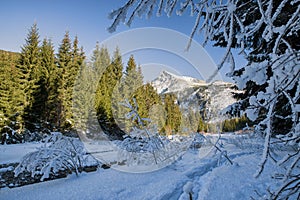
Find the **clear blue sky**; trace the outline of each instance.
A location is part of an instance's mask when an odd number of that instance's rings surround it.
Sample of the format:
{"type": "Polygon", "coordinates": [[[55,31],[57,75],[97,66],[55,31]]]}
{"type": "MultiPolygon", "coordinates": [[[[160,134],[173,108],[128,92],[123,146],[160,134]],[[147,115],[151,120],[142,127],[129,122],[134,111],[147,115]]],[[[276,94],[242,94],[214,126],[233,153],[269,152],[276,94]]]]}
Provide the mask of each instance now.
{"type": "MultiPolygon", "coordinates": [[[[107,28],[111,25],[112,21],[107,18],[108,14],[111,10],[122,6],[126,0],[115,0],[111,1],[105,0],[20,0],[1,0],[0,11],[0,25],[1,29],[0,36],[0,49],[12,51],[20,51],[20,47],[24,44],[28,30],[35,21],[38,25],[41,40],[46,37],[51,38],[56,49],[61,41],[66,30],[68,30],[72,38],[77,35],[80,43],[84,48],[87,55],[91,53],[97,41],[101,42],[106,39],[116,34],[131,29],[122,24],[118,27],[116,32],[112,34],[107,32],[107,28]]],[[[146,21],[145,16],[141,19],[137,17],[133,22],[131,28],[152,27],[160,27],[167,28],[178,31],[184,34],[189,35],[194,24],[194,17],[190,17],[188,12],[185,16],[179,17],[174,14],[170,19],[165,14],[159,18],[154,15],[146,21]]],[[[223,50],[217,48],[207,47],[206,49],[216,63],[221,59],[223,50]]],[[[156,62],[145,58],[140,55],[137,59],[138,63],[142,64],[145,62],[156,62]]],[[[201,37],[196,35],[195,40],[201,43],[201,37]]],[[[187,76],[193,73],[186,72],[187,76]]],[[[244,63],[238,59],[239,63],[244,63]]],[[[172,63],[167,64],[172,66],[172,63]]]]}

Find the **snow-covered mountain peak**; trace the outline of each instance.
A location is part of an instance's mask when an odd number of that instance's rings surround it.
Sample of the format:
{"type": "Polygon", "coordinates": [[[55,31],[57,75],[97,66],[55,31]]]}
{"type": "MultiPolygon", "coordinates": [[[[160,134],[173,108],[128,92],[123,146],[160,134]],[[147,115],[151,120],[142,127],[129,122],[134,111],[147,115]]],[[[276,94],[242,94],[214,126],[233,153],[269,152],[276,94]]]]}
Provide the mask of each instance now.
{"type": "Polygon", "coordinates": [[[197,86],[203,86],[208,85],[204,82],[206,81],[196,79],[191,77],[186,76],[182,76],[176,75],[166,71],[162,71],[158,77],[152,81],[152,84],[154,88],[156,88],[158,93],[165,93],[181,91],[187,88],[191,88],[197,86]]]}
{"type": "MultiPolygon", "coordinates": [[[[232,83],[221,81],[215,81],[211,83],[206,83],[205,81],[196,79],[191,77],[185,76],[176,75],[166,71],[162,71],[158,77],[152,81],[152,85],[157,91],[160,94],[172,93],[175,94],[181,108],[187,112],[191,108],[199,109],[198,108],[204,109],[204,107],[211,112],[215,112],[216,113],[221,111],[227,107],[235,102],[234,94],[243,92],[244,91],[239,91],[234,88],[234,84],[232,83]]],[[[216,118],[212,120],[217,120],[216,118]]]]}

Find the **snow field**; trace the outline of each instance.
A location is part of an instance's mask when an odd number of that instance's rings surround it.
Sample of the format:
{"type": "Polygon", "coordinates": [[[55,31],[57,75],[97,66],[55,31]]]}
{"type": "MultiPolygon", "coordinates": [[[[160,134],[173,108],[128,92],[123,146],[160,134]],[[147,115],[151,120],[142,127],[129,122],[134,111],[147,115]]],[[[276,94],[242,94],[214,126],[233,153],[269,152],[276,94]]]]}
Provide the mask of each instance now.
{"type": "Polygon", "coordinates": [[[96,200],[113,199],[117,200],[121,199],[136,200],[167,200],[172,199],[189,200],[190,196],[194,199],[204,200],[225,199],[256,199],[264,197],[267,188],[271,188],[278,187],[280,181],[271,178],[271,174],[278,170],[273,164],[267,163],[266,167],[263,173],[260,177],[256,178],[254,176],[257,166],[261,159],[262,149],[261,141],[258,139],[251,139],[246,136],[229,134],[224,136],[221,141],[222,149],[226,150],[230,159],[235,163],[231,166],[228,161],[220,153],[213,150],[203,155],[202,149],[189,149],[182,157],[172,164],[159,170],[146,173],[129,173],[120,171],[113,169],[99,169],[95,172],[79,174],[79,177],[72,175],[66,178],[34,184],[12,189],[6,188],[0,190],[0,200],[8,199],[12,200],[17,199],[41,199],[45,200],[52,199],[71,199],[76,200],[87,199],[96,200]]]}

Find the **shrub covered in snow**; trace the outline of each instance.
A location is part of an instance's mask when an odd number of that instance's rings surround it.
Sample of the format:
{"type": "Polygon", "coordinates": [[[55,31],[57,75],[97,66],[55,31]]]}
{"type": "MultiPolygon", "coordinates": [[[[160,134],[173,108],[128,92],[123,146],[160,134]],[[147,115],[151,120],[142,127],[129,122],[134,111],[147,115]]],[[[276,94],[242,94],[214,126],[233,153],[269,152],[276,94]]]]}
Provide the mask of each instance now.
{"type": "Polygon", "coordinates": [[[24,171],[31,172],[32,178],[36,175],[42,175],[41,180],[49,178],[50,174],[55,175],[61,171],[75,172],[77,176],[83,169],[84,157],[86,153],[83,145],[78,138],[73,138],[64,136],[60,133],[54,132],[50,136],[46,138],[45,143],[37,151],[29,153],[23,157],[22,161],[19,164],[15,169],[15,176],[17,176],[24,171]]]}
{"type": "Polygon", "coordinates": [[[127,135],[123,141],[116,141],[116,145],[120,148],[119,156],[125,159],[128,165],[156,165],[163,166],[174,161],[177,158],[188,148],[189,144],[190,138],[186,137],[182,137],[180,141],[175,140],[171,141],[167,138],[160,135],[155,127],[149,128],[144,124],[152,120],[143,118],[138,114],[138,106],[134,98],[133,101],[133,106],[127,101],[122,105],[126,106],[130,111],[126,117],[133,120],[137,121],[140,128],[135,128],[127,135]]]}

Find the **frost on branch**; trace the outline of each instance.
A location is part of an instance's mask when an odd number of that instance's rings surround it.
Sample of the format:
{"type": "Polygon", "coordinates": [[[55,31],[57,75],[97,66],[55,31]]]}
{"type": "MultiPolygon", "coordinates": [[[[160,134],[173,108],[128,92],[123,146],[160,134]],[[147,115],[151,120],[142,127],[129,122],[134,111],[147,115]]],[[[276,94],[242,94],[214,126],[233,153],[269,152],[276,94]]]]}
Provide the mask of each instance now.
{"type": "Polygon", "coordinates": [[[22,160],[16,168],[14,172],[16,176],[25,171],[30,172],[32,177],[34,177],[37,175],[42,175],[40,179],[42,181],[45,179],[49,178],[50,175],[57,175],[61,171],[75,172],[77,176],[82,170],[84,165],[84,161],[85,150],[83,145],[78,138],[72,138],[64,136],[60,133],[52,133],[52,135],[47,138],[44,145],[34,152],[29,153],[24,156],[22,160]]]}
{"type": "Polygon", "coordinates": [[[174,161],[183,154],[183,153],[190,145],[190,138],[186,137],[187,138],[182,137],[180,141],[171,141],[165,137],[161,136],[158,132],[155,127],[149,127],[145,124],[151,121],[150,119],[141,117],[138,112],[138,107],[137,103],[134,98],[132,104],[127,100],[121,104],[129,109],[129,113],[125,116],[133,121],[137,121],[139,127],[135,127],[125,138],[123,141],[116,141],[117,145],[120,150],[119,155],[122,159],[126,159],[126,164],[129,165],[152,166],[154,165],[159,168],[167,165],[174,161]]]}

